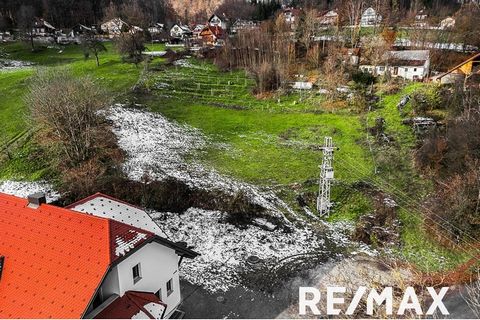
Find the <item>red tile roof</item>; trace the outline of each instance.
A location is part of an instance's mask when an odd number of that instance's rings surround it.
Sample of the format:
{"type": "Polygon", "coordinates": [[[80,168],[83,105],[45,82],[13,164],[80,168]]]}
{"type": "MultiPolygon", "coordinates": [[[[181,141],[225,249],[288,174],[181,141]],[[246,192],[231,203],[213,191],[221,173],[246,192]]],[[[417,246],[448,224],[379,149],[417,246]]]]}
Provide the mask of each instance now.
{"type": "Polygon", "coordinates": [[[158,297],[152,293],[131,291],[127,291],[123,296],[116,299],[107,307],[94,317],[96,319],[131,319],[135,316],[138,316],[135,318],[143,318],[158,319],[163,318],[167,305],[160,301],[158,297]]]}
{"type": "Polygon", "coordinates": [[[0,282],[0,318],[80,318],[88,306],[110,265],[120,259],[133,249],[155,238],[152,233],[115,221],[44,204],[37,209],[27,208],[27,200],[0,193],[0,255],[5,256],[4,268],[0,282]]]}

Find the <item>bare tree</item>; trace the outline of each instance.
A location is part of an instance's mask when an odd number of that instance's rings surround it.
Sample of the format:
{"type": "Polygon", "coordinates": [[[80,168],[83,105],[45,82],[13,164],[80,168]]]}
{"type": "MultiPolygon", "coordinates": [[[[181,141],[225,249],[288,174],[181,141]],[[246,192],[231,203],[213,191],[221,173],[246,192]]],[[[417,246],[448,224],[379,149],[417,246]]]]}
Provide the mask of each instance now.
{"type": "Polygon", "coordinates": [[[122,5],[120,10],[122,18],[124,18],[129,24],[133,26],[137,26],[143,28],[147,28],[151,22],[144,10],[140,5],[139,0],[131,1],[126,2],[122,5]]]}
{"type": "Polygon", "coordinates": [[[145,49],[145,39],[143,33],[132,29],[128,32],[123,32],[116,40],[116,46],[118,51],[122,57],[124,61],[129,62],[135,63],[137,66],[143,59],[143,53],[145,49]]]}
{"type": "Polygon", "coordinates": [[[59,148],[63,157],[63,162],[73,166],[83,162],[95,155],[97,143],[101,136],[98,128],[101,118],[99,111],[106,107],[110,100],[104,91],[91,78],[73,76],[68,69],[40,69],[32,81],[26,100],[27,105],[29,105],[32,119],[42,134],[51,139],[41,139],[41,143],[49,147],[59,148]]]}
{"type": "Polygon", "coordinates": [[[308,50],[309,49],[315,35],[316,27],[317,15],[317,11],[313,9],[309,9],[304,11],[300,19],[299,25],[296,29],[299,42],[308,50]]]}
{"type": "Polygon", "coordinates": [[[476,278],[477,280],[466,286],[466,290],[465,299],[468,305],[474,313],[477,318],[480,318],[480,268],[477,272],[476,278]]]}
{"type": "Polygon", "coordinates": [[[96,63],[97,67],[100,65],[99,56],[100,53],[108,51],[103,43],[103,42],[96,38],[94,34],[92,33],[87,33],[81,37],[81,43],[86,59],[91,54],[93,54],[96,60],[96,63]]]}
{"type": "Polygon", "coordinates": [[[342,11],[348,19],[349,26],[350,30],[349,32],[350,42],[353,48],[354,47],[358,46],[360,32],[360,25],[361,17],[365,7],[365,0],[345,0],[342,4],[342,11]]]}

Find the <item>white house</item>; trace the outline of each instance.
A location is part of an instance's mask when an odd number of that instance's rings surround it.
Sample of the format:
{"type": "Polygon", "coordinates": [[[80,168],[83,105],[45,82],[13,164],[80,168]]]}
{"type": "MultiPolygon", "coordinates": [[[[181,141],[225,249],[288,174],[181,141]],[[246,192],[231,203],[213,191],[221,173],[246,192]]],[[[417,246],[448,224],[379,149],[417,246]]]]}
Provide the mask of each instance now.
{"type": "Polygon", "coordinates": [[[376,10],[371,7],[368,7],[363,13],[361,17],[360,25],[366,27],[371,26],[375,26],[381,23],[382,19],[382,17],[376,10]]]}
{"type": "Polygon", "coordinates": [[[392,77],[399,77],[410,80],[415,80],[417,81],[426,79],[429,75],[430,61],[430,50],[407,50],[405,51],[388,51],[382,58],[382,62],[375,66],[370,63],[361,63],[359,68],[365,72],[371,73],[375,75],[383,75],[388,72],[392,77]]]}
{"type": "Polygon", "coordinates": [[[54,36],[56,31],[56,28],[54,27],[48,22],[41,18],[35,18],[34,20],[32,32],[33,36],[38,37],[47,37],[54,36]]]}
{"type": "Polygon", "coordinates": [[[227,27],[226,22],[219,17],[218,15],[214,14],[208,19],[208,25],[212,27],[219,27],[225,30],[227,27]]]}
{"type": "Polygon", "coordinates": [[[301,13],[301,10],[294,8],[285,8],[283,9],[283,13],[285,20],[285,22],[288,24],[295,24],[296,20],[297,20],[301,13]]]}
{"type": "Polygon", "coordinates": [[[130,28],[129,24],[126,23],[126,22],[119,18],[114,18],[100,25],[101,30],[105,33],[111,38],[112,38],[119,35],[124,31],[130,28]]]}
{"type": "Polygon", "coordinates": [[[179,266],[184,258],[193,258],[199,254],[187,248],[186,244],[173,242],[165,238],[161,229],[144,210],[102,194],[96,194],[64,208],[48,205],[43,194],[36,194],[23,199],[0,193],[0,235],[0,293],[0,318],[153,318],[175,318],[183,316],[177,308],[181,301],[179,277],[179,266]]]}
{"type": "Polygon", "coordinates": [[[455,19],[451,17],[448,17],[444,19],[440,22],[440,24],[439,28],[442,30],[449,29],[453,28],[455,25],[455,19]]]}
{"type": "Polygon", "coordinates": [[[152,25],[148,28],[149,33],[153,35],[157,35],[163,32],[164,30],[164,24],[160,23],[156,23],[152,25]]]}
{"type": "Polygon", "coordinates": [[[170,30],[170,35],[172,38],[182,40],[187,39],[193,35],[193,33],[188,26],[180,24],[175,24],[170,30]]]}
{"type": "Polygon", "coordinates": [[[338,21],[339,17],[338,13],[334,10],[331,10],[326,13],[318,18],[318,23],[322,26],[336,25],[338,21]]]}
{"type": "Polygon", "coordinates": [[[414,22],[414,26],[420,28],[424,28],[428,26],[427,20],[428,16],[422,8],[415,16],[414,22]]]}
{"type": "Polygon", "coordinates": [[[231,29],[231,33],[235,34],[236,33],[243,30],[252,30],[257,28],[258,26],[258,24],[254,21],[249,20],[237,19],[232,25],[230,31],[231,29]]]}
{"type": "Polygon", "coordinates": [[[200,34],[202,31],[206,26],[207,25],[201,24],[196,24],[193,29],[192,32],[193,37],[196,39],[200,39],[200,34]]]}

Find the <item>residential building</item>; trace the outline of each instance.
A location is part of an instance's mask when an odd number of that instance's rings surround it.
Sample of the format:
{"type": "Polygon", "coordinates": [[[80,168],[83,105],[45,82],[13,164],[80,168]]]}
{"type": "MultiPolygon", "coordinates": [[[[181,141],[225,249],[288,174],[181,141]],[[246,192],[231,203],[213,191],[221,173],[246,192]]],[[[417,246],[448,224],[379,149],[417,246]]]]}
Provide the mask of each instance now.
{"type": "Polygon", "coordinates": [[[452,17],[448,17],[444,19],[440,22],[440,24],[439,28],[442,30],[448,29],[452,29],[455,25],[455,19],[452,17]]]}
{"type": "Polygon", "coordinates": [[[370,7],[363,12],[363,13],[361,17],[360,25],[364,27],[372,26],[376,26],[382,22],[382,17],[374,8],[370,7]]]}
{"type": "Polygon", "coordinates": [[[291,24],[293,25],[299,17],[301,13],[301,11],[300,9],[292,8],[284,8],[283,11],[284,16],[286,23],[291,24]]]}
{"type": "Polygon", "coordinates": [[[404,51],[390,51],[384,54],[381,61],[375,65],[370,62],[361,61],[359,68],[365,72],[369,72],[376,76],[388,73],[393,77],[400,77],[405,79],[418,81],[426,79],[428,77],[430,70],[430,50],[406,50],[404,51]]]}
{"type": "Polygon", "coordinates": [[[123,32],[128,30],[130,28],[129,24],[124,21],[120,18],[114,18],[100,25],[101,30],[111,38],[118,36],[123,32]]]}
{"type": "Polygon", "coordinates": [[[55,36],[56,28],[53,26],[48,22],[41,18],[35,18],[34,21],[33,26],[32,33],[34,37],[51,37],[55,36]]]}
{"type": "Polygon", "coordinates": [[[227,27],[226,19],[221,19],[218,15],[214,14],[208,19],[208,25],[212,27],[218,27],[225,30],[227,27]]]}
{"type": "Polygon", "coordinates": [[[334,26],[338,24],[339,15],[338,15],[337,11],[333,10],[331,10],[323,14],[318,17],[318,24],[321,26],[334,26]]]}
{"type": "Polygon", "coordinates": [[[254,21],[249,20],[237,19],[232,25],[230,29],[231,34],[235,34],[239,32],[240,31],[248,30],[252,30],[258,28],[258,24],[254,21]]]}
{"type": "Polygon", "coordinates": [[[170,35],[173,39],[180,40],[184,40],[188,39],[192,37],[193,33],[187,25],[179,24],[174,24],[170,30],[170,35]]]}
{"type": "Polygon", "coordinates": [[[217,27],[207,26],[201,31],[200,35],[200,39],[201,38],[205,45],[223,45],[224,43],[225,34],[224,30],[220,27],[217,27]]]}
{"type": "Polygon", "coordinates": [[[422,9],[415,15],[414,26],[420,28],[424,28],[428,27],[428,25],[427,21],[428,15],[424,12],[426,11],[422,9]]]}
{"type": "Polygon", "coordinates": [[[156,23],[152,25],[148,28],[149,33],[153,36],[154,35],[158,35],[162,33],[165,29],[165,28],[164,24],[160,23],[156,23]]]}
{"type": "Polygon", "coordinates": [[[37,194],[24,199],[0,193],[0,283],[0,318],[144,318],[179,317],[177,307],[181,300],[178,268],[183,258],[193,258],[198,255],[183,243],[177,243],[165,238],[160,228],[142,209],[104,195],[96,194],[65,208],[46,204],[45,195],[37,194]]]}
{"type": "Polygon", "coordinates": [[[192,32],[194,40],[195,39],[199,39],[201,38],[200,35],[202,31],[206,26],[207,25],[201,24],[197,24],[193,27],[192,32]]]}

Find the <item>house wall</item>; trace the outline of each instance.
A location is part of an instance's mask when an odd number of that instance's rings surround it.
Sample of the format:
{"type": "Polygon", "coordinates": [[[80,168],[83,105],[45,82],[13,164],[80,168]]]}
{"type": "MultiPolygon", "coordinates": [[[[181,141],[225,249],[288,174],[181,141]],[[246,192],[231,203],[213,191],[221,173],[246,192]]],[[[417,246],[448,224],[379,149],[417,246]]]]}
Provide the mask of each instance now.
{"type": "MultiPolygon", "coordinates": [[[[428,76],[429,68],[429,62],[427,61],[424,66],[399,66],[397,75],[394,74],[395,67],[389,66],[390,67],[382,66],[376,66],[376,75],[380,76],[385,74],[388,70],[392,77],[401,77],[405,79],[411,80],[418,79],[424,79],[428,76]]],[[[362,70],[374,74],[374,66],[368,65],[361,65],[360,68],[362,70]]]]}
{"type": "MultiPolygon", "coordinates": [[[[165,317],[167,317],[174,311],[181,301],[181,297],[178,264],[179,258],[174,250],[157,243],[153,242],[144,246],[114,267],[108,272],[99,290],[103,302],[115,293],[119,296],[123,296],[126,291],[138,291],[154,293],[161,289],[161,294],[160,298],[167,306],[165,317]],[[141,279],[135,282],[133,276],[132,268],[140,263],[140,275],[141,279]],[[169,295],[167,292],[167,282],[172,278],[173,286],[173,290],[169,295]]],[[[88,309],[86,314],[91,313],[92,309],[88,309]]]]}

